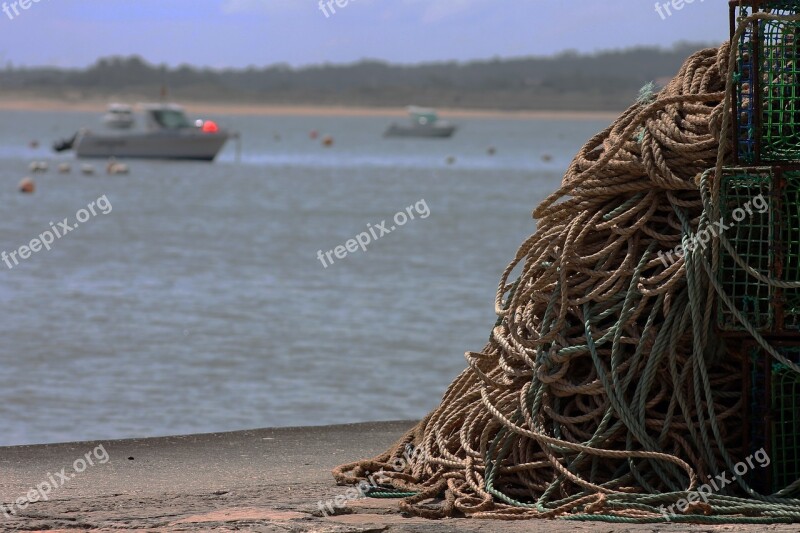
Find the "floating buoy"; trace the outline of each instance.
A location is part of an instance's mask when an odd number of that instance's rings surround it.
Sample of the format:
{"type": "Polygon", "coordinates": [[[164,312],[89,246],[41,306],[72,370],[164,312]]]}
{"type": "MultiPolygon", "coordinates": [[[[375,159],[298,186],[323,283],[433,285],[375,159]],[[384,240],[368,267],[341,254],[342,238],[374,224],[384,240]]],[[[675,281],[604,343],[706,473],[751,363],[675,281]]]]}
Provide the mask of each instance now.
{"type": "Polygon", "coordinates": [[[542,161],[547,162],[548,162],[552,161],[553,157],[553,156],[549,154],[545,154],[543,155],[542,156],[542,161]]]}
{"type": "Polygon", "coordinates": [[[22,193],[30,194],[35,192],[35,187],[36,189],[35,182],[30,177],[26,177],[20,182],[18,186],[18,190],[22,193]]]}
{"type": "Polygon", "coordinates": [[[117,162],[113,157],[108,163],[106,169],[108,175],[123,175],[129,173],[129,168],[127,164],[117,162]]]}
{"type": "Polygon", "coordinates": [[[49,163],[42,161],[35,161],[30,163],[29,170],[34,173],[42,173],[46,172],[49,168],[49,163]]]}
{"type": "Polygon", "coordinates": [[[456,158],[453,156],[448,156],[446,160],[447,165],[451,165],[455,163],[456,162],[456,158]]]}
{"type": "Polygon", "coordinates": [[[333,146],[334,142],[333,136],[327,135],[322,139],[322,143],[324,147],[329,147],[333,146]]]}
{"type": "Polygon", "coordinates": [[[82,165],[81,166],[81,172],[85,175],[94,175],[95,171],[94,166],[93,166],[89,164],[84,164],[82,165]]]}
{"type": "Polygon", "coordinates": [[[64,162],[66,163],[60,163],[57,168],[59,173],[66,174],[71,172],[71,165],[72,164],[64,162]]]}
{"type": "Polygon", "coordinates": [[[207,120],[203,122],[201,129],[202,133],[215,133],[219,132],[219,128],[217,124],[211,120],[207,120]]]}
{"type": "Polygon", "coordinates": [[[29,143],[29,147],[32,149],[37,149],[39,146],[39,141],[37,140],[31,140],[29,143]]]}
{"type": "Polygon", "coordinates": [[[490,146],[487,150],[488,155],[492,156],[496,154],[496,149],[494,146],[490,146]]]}
{"type": "Polygon", "coordinates": [[[319,136],[319,132],[316,130],[311,130],[309,133],[309,138],[313,140],[316,140],[319,136]]]}

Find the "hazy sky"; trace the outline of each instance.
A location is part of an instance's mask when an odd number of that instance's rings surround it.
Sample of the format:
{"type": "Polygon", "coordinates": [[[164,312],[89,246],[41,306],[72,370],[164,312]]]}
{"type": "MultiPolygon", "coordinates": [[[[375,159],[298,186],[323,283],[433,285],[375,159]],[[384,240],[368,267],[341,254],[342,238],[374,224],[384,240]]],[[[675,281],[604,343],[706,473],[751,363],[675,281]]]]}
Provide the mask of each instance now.
{"type": "Polygon", "coordinates": [[[0,62],[24,65],[86,66],[101,56],[139,54],[152,63],[186,64],[220,67],[259,66],[281,62],[297,65],[349,62],[369,58],[408,63],[435,60],[452,60],[550,54],[568,49],[591,51],[643,44],[668,46],[679,40],[719,43],[727,37],[727,2],[723,0],[695,0],[677,11],[657,13],[653,0],[350,0],[326,17],[319,7],[319,0],[39,0],[17,16],[9,9],[13,19],[0,11],[0,62]]]}

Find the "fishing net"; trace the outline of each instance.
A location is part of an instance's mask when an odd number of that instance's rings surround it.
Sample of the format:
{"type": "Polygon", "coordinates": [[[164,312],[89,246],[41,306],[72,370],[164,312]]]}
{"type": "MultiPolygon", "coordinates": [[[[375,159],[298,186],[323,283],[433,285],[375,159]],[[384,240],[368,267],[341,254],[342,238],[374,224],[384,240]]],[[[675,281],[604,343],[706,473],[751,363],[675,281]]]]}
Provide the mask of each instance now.
{"type": "MultiPolygon", "coordinates": [[[[384,481],[371,492],[374,497],[402,497],[401,509],[414,515],[432,518],[459,516],[506,519],[557,518],[616,521],[769,522],[800,520],[800,501],[783,494],[761,495],[733,470],[746,456],[742,361],[716,332],[717,252],[721,243],[711,221],[719,218],[717,176],[731,156],[729,107],[735,51],[728,45],[699,51],[687,59],[677,76],[655,95],[649,88],[615,123],[589,140],[571,163],[559,189],[544,200],[533,213],[538,222],[536,232],[523,244],[502,276],[494,303],[498,319],[483,350],[466,354],[468,366],[449,387],[440,405],[387,452],[373,459],[340,466],[332,472],[339,483],[354,484],[381,470],[384,481]],[[412,447],[418,460],[404,462],[401,471],[392,467],[412,447]],[[683,253],[667,254],[682,244],[683,253]]],[[[775,358],[782,357],[754,330],[751,335],[775,358]]]]}

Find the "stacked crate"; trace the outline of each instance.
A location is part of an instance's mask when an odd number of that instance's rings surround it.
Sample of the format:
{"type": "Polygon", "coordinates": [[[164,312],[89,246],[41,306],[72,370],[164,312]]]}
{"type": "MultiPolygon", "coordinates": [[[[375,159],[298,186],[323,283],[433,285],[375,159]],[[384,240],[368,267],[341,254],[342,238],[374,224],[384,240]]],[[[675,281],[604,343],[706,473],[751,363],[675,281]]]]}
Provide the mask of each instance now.
{"type": "MultiPolygon", "coordinates": [[[[789,488],[784,495],[796,498],[800,495],[800,430],[800,420],[798,416],[800,392],[800,375],[787,366],[776,361],[755,343],[745,343],[744,352],[747,372],[746,391],[748,414],[748,425],[745,431],[748,453],[753,453],[763,448],[771,460],[766,468],[756,468],[748,473],[751,485],[762,494],[771,494],[789,488]]],[[[795,364],[800,364],[800,344],[795,340],[773,340],[769,343],[782,355],[795,364]]]]}
{"type": "MultiPolygon", "coordinates": [[[[737,69],[733,74],[735,85],[731,104],[734,165],[725,169],[720,179],[720,216],[728,229],[722,231],[736,253],[749,267],[771,279],[787,282],[800,282],[800,21],[772,20],[742,20],[753,13],[764,12],[774,15],[800,15],[800,0],[732,0],[730,6],[732,40],[739,26],[745,23],[745,30],[738,39],[737,69]],[[755,197],[763,198],[766,209],[754,209],[755,197]]],[[[740,349],[747,376],[745,390],[748,409],[747,447],[751,453],[764,447],[772,461],[766,469],[753,469],[750,475],[751,484],[761,493],[770,494],[783,490],[785,496],[800,496],[800,373],[778,362],[752,339],[746,328],[720,299],[717,310],[717,326],[724,335],[733,338],[731,344],[740,349]]],[[[719,247],[719,280],[733,305],[752,327],[789,361],[800,365],[800,289],[777,287],[759,280],[743,268],[724,247],[719,247]]]]}

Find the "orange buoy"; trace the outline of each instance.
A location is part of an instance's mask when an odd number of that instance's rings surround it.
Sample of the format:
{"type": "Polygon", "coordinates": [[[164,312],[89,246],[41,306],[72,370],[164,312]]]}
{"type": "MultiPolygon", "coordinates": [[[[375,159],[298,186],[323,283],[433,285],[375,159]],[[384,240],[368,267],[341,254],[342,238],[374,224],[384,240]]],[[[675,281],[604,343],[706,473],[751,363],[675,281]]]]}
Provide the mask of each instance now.
{"type": "Polygon", "coordinates": [[[323,146],[328,147],[329,147],[333,146],[334,142],[333,136],[327,135],[323,138],[322,142],[323,146]]]}
{"type": "Polygon", "coordinates": [[[34,193],[36,188],[35,183],[30,177],[26,177],[20,182],[18,186],[18,190],[23,193],[29,194],[34,193]]]}
{"type": "Polygon", "coordinates": [[[217,133],[219,130],[218,124],[211,120],[204,121],[202,126],[201,131],[205,133],[217,133]]]}
{"type": "Polygon", "coordinates": [[[319,136],[319,132],[316,130],[311,130],[309,133],[309,138],[313,140],[316,140],[319,136]]]}

